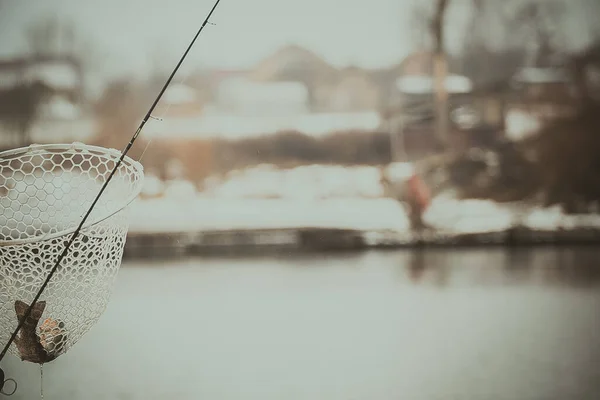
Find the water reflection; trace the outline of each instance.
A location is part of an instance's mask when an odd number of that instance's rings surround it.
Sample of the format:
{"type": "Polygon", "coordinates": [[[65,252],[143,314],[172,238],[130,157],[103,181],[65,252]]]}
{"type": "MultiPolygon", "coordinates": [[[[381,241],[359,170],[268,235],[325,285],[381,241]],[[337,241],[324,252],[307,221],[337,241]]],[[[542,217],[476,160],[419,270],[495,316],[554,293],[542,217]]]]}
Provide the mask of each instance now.
{"type": "Polygon", "coordinates": [[[401,276],[414,284],[428,283],[440,287],[451,285],[466,285],[473,286],[534,284],[573,287],[594,287],[600,285],[600,266],[599,262],[600,250],[590,247],[542,247],[533,249],[513,247],[514,248],[458,249],[450,251],[446,249],[428,249],[418,248],[401,252],[397,256],[397,263],[401,276]]]}
{"type": "Polygon", "coordinates": [[[409,270],[409,274],[410,280],[414,283],[420,282],[423,277],[425,271],[427,266],[425,256],[426,258],[426,254],[424,249],[420,247],[414,250],[411,255],[407,268],[409,270]]]}
{"type": "MultiPolygon", "coordinates": [[[[67,355],[44,368],[46,399],[172,399],[275,400],[328,400],[369,399],[377,400],[496,399],[594,400],[600,398],[600,358],[597,317],[600,306],[600,275],[595,262],[600,251],[592,248],[563,248],[511,249],[449,249],[307,255],[303,257],[199,258],[159,264],[127,263],[121,271],[109,309],[95,328],[67,355]]],[[[39,398],[39,369],[10,357],[3,367],[20,380],[20,391],[12,400],[39,398]]]]}

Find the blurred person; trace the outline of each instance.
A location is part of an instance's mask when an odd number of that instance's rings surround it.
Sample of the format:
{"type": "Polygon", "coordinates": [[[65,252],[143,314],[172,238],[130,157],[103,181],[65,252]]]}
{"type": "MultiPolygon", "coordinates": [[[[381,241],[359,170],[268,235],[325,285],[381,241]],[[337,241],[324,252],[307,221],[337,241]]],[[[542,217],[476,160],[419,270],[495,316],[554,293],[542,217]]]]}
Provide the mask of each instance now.
{"type": "Polygon", "coordinates": [[[412,231],[419,234],[428,227],[423,220],[423,215],[431,203],[431,195],[427,185],[417,172],[414,172],[406,182],[405,201],[408,207],[409,218],[412,231]]]}
{"type": "Polygon", "coordinates": [[[390,176],[391,172],[382,167],[379,169],[380,179],[380,183],[385,197],[392,198],[399,202],[404,204],[408,209],[408,215],[412,232],[420,233],[427,227],[423,220],[423,215],[429,206],[431,201],[431,197],[429,189],[424,181],[411,165],[409,174],[397,180],[390,176]]]}
{"type": "Polygon", "coordinates": [[[413,283],[417,283],[421,281],[423,277],[426,268],[425,257],[425,253],[423,247],[420,245],[418,245],[411,254],[410,261],[408,265],[409,273],[409,278],[413,283]]]}

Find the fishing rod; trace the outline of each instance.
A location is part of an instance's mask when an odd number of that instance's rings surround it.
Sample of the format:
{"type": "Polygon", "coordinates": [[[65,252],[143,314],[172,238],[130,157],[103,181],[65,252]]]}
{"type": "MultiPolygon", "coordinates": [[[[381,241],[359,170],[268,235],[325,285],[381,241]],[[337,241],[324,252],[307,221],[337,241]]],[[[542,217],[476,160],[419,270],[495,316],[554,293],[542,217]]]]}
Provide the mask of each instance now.
{"type": "MultiPolygon", "coordinates": [[[[152,118],[152,114],[167,89],[201,33],[209,21],[221,0],[216,0],[214,4],[200,27],[186,49],[142,120],[139,126],[122,152],[118,160],[86,213],[66,245],[64,249],[57,259],[53,267],[20,321],[0,354],[0,362],[2,361],[26,321],[30,316],[34,306],[41,296],[66,255],[71,246],[79,234],[83,226],[96,205],[98,201],[141,132],[148,120],[152,118]]],[[[12,379],[5,379],[5,372],[0,368],[0,393],[9,396],[15,393],[17,389],[16,381],[12,379]],[[11,394],[3,392],[4,384],[9,381],[14,384],[14,390],[11,394]]]]}

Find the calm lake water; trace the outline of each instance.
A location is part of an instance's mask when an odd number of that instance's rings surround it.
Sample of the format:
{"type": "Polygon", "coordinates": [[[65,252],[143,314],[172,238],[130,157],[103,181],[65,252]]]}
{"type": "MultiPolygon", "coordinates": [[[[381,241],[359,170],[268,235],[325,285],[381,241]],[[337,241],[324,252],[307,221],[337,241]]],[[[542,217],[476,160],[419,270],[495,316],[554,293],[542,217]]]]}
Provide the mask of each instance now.
{"type": "MultiPolygon", "coordinates": [[[[125,263],[108,309],[96,327],[66,355],[44,367],[45,399],[108,399],[305,400],[449,400],[575,400],[600,399],[600,249],[533,249],[510,252],[499,249],[373,252],[349,255],[231,259],[194,259],[162,263],[125,263]]],[[[39,398],[39,368],[8,356],[3,368],[21,384],[14,400],[39,398]]]]}

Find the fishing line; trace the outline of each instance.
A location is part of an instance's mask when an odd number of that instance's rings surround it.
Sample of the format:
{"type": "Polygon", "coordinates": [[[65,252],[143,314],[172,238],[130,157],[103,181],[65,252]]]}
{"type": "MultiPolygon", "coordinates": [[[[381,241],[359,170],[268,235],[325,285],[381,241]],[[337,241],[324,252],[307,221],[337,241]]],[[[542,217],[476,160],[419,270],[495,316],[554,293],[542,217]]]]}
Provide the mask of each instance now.
{"type": "MultiPolygon", "coordinates": [[[[96,205],[102,194],[122,163],[125,157],[140,134],[145,125],[151,117],[154,110],[193,46],[206,25],[209,24],[209,20],[219,4],[221,0],[216,0],[201,26],[198,30],[185,51],[181,57],[141,122],[139,126],[122,152],[117,162],[86,213],[71,237],[67,242],[62,252],[58,257],[53,267],[23,316],[0,354],[0,361],[2,361],[24,324],[31,314],[34,306],[41,296],[62,262],[71,246],[79,234],[84,224],[96,205]]],[[[6,382],[14,380],[3,380],[0,384],[1,389],[6,382]]],[[[0,376],[4,378],[4,372],[0,367],[0,376]]]]}
{"type": "MultiPolygon", "coordinates": [[[[167,116],[167,115],[169,111],[172,106],[172,102],[168,102],[166,107],[164,111],[163,111],[159,117],[151,115],[150,118],[151,119],[157,122],[163,122],[167,116]]],[[[150,138],[138,160],[138,162],[141,162],[146,152],[150,146],[153,140],[153,137],[150,137],[150,138]]],[[[177,84],[178,85],[183,85],[186,81],[188,77],[186,73],[177,84]]],[[[211,23],[210,23],[210,25],[215,25],[211,23]]]]}
{"type": "MultiPolygon", "coordinates": [[[[163,122],[167,116],[172,106],[173,102],[168,102],[166,107],[164,111],[162,111],[160,116],[155,116],[151,115],[150,118],[157,122],[163,122]]],[[[153,140],[151,136],[137,162],[141,162],[145,154],[153,140]]],[[[189,79],[189,74],[185,74],[177,83],[177,85],[182,85],[189,79]]],[[[206,24],[215,26],[216,24],[212,23],[211,21],[206,24]]]]}
{"type": "Polygon", "coordinates": [[[138,160],[138,162],[141,162],[152,141],[152,138],[150,138],[138,160]]]}

